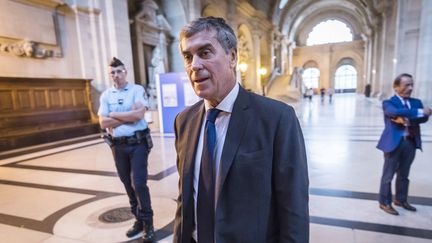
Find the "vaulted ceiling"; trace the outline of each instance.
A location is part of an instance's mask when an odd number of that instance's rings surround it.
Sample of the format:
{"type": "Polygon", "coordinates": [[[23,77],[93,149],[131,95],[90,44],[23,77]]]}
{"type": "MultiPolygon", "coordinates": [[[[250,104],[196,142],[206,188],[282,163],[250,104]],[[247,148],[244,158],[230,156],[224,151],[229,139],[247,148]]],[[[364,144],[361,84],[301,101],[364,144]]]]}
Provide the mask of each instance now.
{"type": "Polygon", "coordinates": [[[314,26],[323,21],[330,19],[335,19],[344,22],[352,31],[355,39],[364,39],[372,35],[381,20],[381,13],[391,4],[391,0],[299,0],[269,0],[265,1],[259,0],[249,0],[249,3],[266,14],[275,26],[277,26],[280,32],[288,37],[289,41],[295,41],[301,45],[305,43],[305,36],[311,31],[314,26]]]}

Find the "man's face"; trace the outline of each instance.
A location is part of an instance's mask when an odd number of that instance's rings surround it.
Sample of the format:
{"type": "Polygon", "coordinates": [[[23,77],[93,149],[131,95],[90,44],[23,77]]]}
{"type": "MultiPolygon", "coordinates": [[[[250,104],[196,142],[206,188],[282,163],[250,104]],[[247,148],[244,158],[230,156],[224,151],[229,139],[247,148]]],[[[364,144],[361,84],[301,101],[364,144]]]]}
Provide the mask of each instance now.
{"type": "Polygon", "coordinates": [[[405,98],[409,98],[411,95],[413,88],[413,82],[412,78],[406,77],[402,77],[399,85],[394,88],[395,91],[400,97],[405,98]]]}
{"type": "Polygon", "coordinates": [[[109,74],[111,77],[114,83],[114,87],[115,87],[118,89],[123,88],[127,83],[126,79],[127,73],[126,69],[122,66],[113,67],[109,66],[109,74]]]}
{"type": "Polygon", "coordinates": [[[234,69],[237,61],[237,57],[234,50],[230,50],[228,55],[215,37],[215,31],[202,31],[204,32],[199,32],[188,38],[184,38],[181,40],[180,47],[184,60],[185,68],[195,92],[198,96],[207,100],[214,106],[220,103],[223,98],[227,95],[234,86],[236,81],[234,69]]]}

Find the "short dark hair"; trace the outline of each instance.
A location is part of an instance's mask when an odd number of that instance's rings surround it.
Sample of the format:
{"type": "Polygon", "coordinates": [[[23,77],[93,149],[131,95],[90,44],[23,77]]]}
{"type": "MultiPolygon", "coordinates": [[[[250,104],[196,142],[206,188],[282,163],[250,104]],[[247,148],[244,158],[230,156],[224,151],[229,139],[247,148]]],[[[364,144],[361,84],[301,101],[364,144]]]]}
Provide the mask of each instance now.
{"type": "Polygon", "coordinates": [[[403,74],[398,75],[395,79],[393,83],[393,87],[395,87],[399,86],[402,78],[404,77],[411,78],[412,80],[413,76],[411,74],[405,73],[401,73],[403,74]]]}
{"type": "Polygon", "coordinates": [[[120,60],[115,57],[113,57],[109,64],[109,66],[113,67],[124,66],[124,65],[121,60],[120,60]]]}
{"type": "Polygon", "coordinates": [[[233,49],[237,54],[237,39],[235,34],[233,30],[226,22],[223,18],[215,17],[209,16],[211,17],[202,17],[194,20],[187,25],[183,27],[180,33],[180,42],[184,38],[188,38],[194,35],[199,32],[204,31],[210,31],[214,30],[216,33],[216,39],[221,45],[224,49],[228,55],[229,50],[233,49]]]}

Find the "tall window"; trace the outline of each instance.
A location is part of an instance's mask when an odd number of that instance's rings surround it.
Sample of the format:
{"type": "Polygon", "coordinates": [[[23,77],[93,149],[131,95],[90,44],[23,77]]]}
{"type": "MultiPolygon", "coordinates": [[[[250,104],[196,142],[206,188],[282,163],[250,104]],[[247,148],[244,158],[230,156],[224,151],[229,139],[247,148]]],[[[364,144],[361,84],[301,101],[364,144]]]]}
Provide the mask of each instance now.
{"type": "Polygon", "coordinates": [[[281,0],[279,4],[279,9],[283,9],[284,7],[288,1],[289,0],[281,0]]]}
{"type": "Polygon", "coordinates": [[[308,88],[318,88],[320,73],[319,69],[317,68],[306,68],[303,73],[302,76],[303,82],[307,89],[308,88]]]}
{"type": "Polygon", "coordinates": [[[357,72],[355,68],[351,65],[342,65],[336,70],[335,79],[335,90],[341,92],[355,92],[355,91],[357,87],[357,72]]]}
{"type": "Polygon", "coordinates": [[[340,21],[336,20],[326,20],[328,21],[322,22],[315,26],[309,34],[308,38],[306,42],[307,46],[323,44],[330,43],[344,42],[353,40],[353,35],[350,29],[346,24],[340,21]]]}

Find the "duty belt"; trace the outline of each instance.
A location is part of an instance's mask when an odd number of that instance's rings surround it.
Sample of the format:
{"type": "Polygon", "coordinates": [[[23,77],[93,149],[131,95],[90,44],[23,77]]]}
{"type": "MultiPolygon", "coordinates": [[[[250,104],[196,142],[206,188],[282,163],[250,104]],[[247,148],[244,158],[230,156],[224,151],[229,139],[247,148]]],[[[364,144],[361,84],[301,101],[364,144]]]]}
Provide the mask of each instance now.
{"type": "Polygon", "coordinates": [[[104,134],[103,137],[106,143],[107,143],[111,146],[124,144],[131,145],[139,144],[146,141],[147,140],[147,136],[151,136],[149,135],[150,131],[148,127],[144,130],[134,132],[134,135],[130,136],[114,137],[108,134],[104,134]]]}

